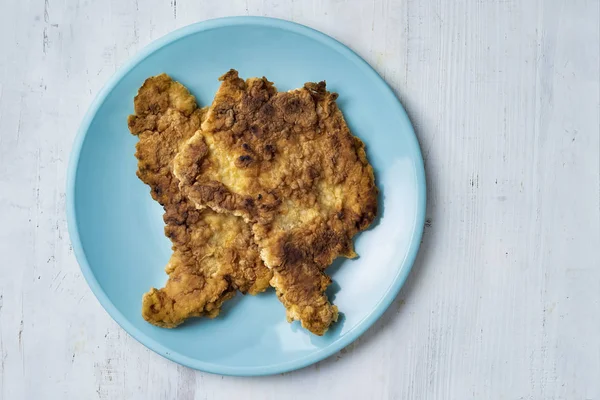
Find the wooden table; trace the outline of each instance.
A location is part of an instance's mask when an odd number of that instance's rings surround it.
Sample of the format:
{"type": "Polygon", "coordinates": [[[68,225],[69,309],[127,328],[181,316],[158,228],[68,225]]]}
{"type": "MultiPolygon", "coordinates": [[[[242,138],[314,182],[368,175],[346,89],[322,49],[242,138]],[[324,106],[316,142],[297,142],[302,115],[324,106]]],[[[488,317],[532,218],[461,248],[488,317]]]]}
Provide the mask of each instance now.
{"type": "Polygon", "coordinates": [[[598,0],[444,1],[409,0],[299,1],[272,0],[220,1],[170,0],[2,0],[0,14],[0,399],[316,399],[600,399],[600,327],[599,4],[598,0]],[[407,284],[384,316],[358,341],[332,358],[300,371],[263,378],[224,377],[193,371],[161,358],[128,336],[103,310],[84,281],[71,248],[65,221],[65,178],[70,148],[80,121],[94,95],[122,63],[148,43],[177,28],[201,20],[230,15],[266,15],[300,22],[332,35],[359,53],[392,85],[413,120],[425,158],[429,186],[427,224],[420,255],[407,284]]]}

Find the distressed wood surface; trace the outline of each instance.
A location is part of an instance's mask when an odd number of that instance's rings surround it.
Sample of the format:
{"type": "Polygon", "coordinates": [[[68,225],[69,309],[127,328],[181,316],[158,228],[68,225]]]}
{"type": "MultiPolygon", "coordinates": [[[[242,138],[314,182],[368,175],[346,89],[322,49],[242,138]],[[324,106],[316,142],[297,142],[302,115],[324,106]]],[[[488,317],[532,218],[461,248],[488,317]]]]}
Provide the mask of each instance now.
{"type": "Polygon", "coordinates": [[[225,399],[236,398],[285,399],[318,398],[388,399],[600,399],[600,327],[599,2],[595,0],[485,0],[263,1],[127,0],[1,0],[0,15],[0,399],[225,399]],[[93,97],[114,71],[143,46],[176,28],[201,20],[228,15],[267,15],[301,22],[333,36],[357,51],[393,86],[414,122],[426,162],[429,187],[428,219],[422,247],[415,268],[397,300],[377,323],[353,345],[327,360],[299,371],[265,378],[222,377],[190,370],[163,359],[129,337],[100,306],[85,283],[71,249],[65,221],[65,173],[71,145],[79,122],[93,97]]]}

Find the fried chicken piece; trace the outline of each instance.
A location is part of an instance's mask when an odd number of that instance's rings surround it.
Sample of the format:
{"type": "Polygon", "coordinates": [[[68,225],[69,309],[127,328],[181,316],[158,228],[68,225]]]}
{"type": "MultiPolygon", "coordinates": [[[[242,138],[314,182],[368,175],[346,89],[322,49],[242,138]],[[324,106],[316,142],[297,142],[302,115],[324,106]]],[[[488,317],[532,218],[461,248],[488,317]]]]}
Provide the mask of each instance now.
{"type": "Polygon", "coordinates": [[[355,257],[352,237],[369,226],[377,213],[377,192],[372,168],[367,160],[363,142],[351,134],[336,103],[337,94],[328,92],[324,83],[306,83],[303,88],[281,93],[265,78],[239,79],[237,71],[231,70],[220,78],[222,82],[202,127],[185,145],[174,160],[174,174],[179,178],[182,192],[198,206],[242,217],[251,224],[255,239],[261,250],[261,257],[275,275],[271,281],[287,311],[288,320],[300,320],[303,327],[321,336],[337,318],[338,310],[328,300],[325,290],[332,280],[322,271],[338,256],[355,257]]]}
{"type": "Polygon", "coordinates": [[[134,101],[135,115],[131,115],[128,120],[130,132],[139,138],[135,154],[138,160],[138,177],[151,188],[151,196],[164,207],[165,235],[171,239],[173,254],[166,268],[169,278],[165,287],[159,290],[153,288],[143,296],[142,315],[149,323],[171,329],[190,317],[205,316],[212,318],[219,314],[222,303],[234,296],[237,289],[243,293],[257,294],[268,288],[272,273],[261,260],[249,226],[241,218],[231,215],[219,214],[209,209],[199,210],[180,193],[177,180],[172,173],[172,160],[184,143],[199,129],[207,110],[197,108],[195,99],[185,87],[163,74],[145,81],[134,101]]]}

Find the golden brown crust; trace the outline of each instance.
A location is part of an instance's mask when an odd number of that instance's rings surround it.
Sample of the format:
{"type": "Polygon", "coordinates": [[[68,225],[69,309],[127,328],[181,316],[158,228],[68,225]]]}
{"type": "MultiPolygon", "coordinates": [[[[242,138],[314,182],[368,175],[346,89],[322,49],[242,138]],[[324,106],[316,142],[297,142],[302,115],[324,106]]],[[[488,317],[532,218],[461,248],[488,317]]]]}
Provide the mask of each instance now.
{"type": "Polygon", "coordinates": [[[331,280],[322,272],[338,255],[354,257],[352,237],[372,223],[377,211],[377,192],[372,168],[367,161],[363,143],[351,134],[335,101],[337,95],[326,90],[325,83],[306,83],[303,88],[287,92],[277,92],[273,84],[265,78],[240,79],[236,71],[231,70],[221,78],[222,82],[200,131],[188,141],[174,160],[174,172],[185,195],[199,207],[209,207],[220,212],[241,216],[252,225],[255,239],[261,249],[261,256],[274,273],[272,283],[287,309],[289,319],[300,319],[303,326],[317,334],[323,334],[337,317],[337,309],[329,303],[324,291],[331,280]]]}
{"type": "Polygon", "coordinates": [[[166,268],[169,278],[165,287],[161,289],[152,289],[143,296],[142,315],[147,321],[159,326],[173,328],[192,316],[206,316],[212,318],[217,316],[224,301],[234,296],[236,291],[254,294],[264,291],[268,286],[272,274],[260,259],[258,248],[254,242],[249,226],[239,217],[215,213],[209,209],[200,211],[180,193],[177,180],[172,173],[172,160],[184,143],[200,128],[200,124],[206,113],[206,109],[198,109],[194,98],[185,87],[163,74],[147,79],[134,100],[135,114],[130,116],[128,122],[131,133],[139,137],[136,154],[138,161],[138,177],[151,188],[151,196],[164,207],[165,235],[172,240],[173,254],[166,268]]]}

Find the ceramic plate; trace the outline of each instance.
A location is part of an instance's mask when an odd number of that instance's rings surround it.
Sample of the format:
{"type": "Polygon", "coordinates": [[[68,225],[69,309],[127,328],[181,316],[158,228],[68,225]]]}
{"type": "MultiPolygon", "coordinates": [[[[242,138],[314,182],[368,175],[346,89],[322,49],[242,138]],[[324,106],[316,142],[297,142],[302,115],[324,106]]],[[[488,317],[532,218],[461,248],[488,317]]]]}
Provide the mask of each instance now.
{"type": "Polygon", "coordinates": [[[279,373],[307,366],[331,355],[349,344],[369,328],[391,303],[406,279],[419,247],[425,213],[425,179],[421,153],[409,119],[391,89],[367,63],[346,47],[328,36],[306,27],[281,20],[253,17],[236,17],[203,22],[180,29],[153,43],[117,72],[99,94],[84,118],[72,152],[68,177],[68,223],[75,253],[90,287],[109,314],[131,335],[152,350],[176,362],[200,370],[227,375],[262,375],[279,373]],[[339,104],[353,133],[366,143],[368,157],[376,172],[376,182],[381,191],[379,199],[379,215],[371,228],[357,237],[355,246],[360,258],[352,260],[338,259],[328,270],[334,281],[328,293],[341,312],[340,319],[323,338],[312,335],[295,323],[286,322],[284,309],[272,289],[259,296],[237,296],[227,303],[217,320],[196,319],[172,330],[158,328],[145,322],[140,313],[142,295],[151,287],[162,287],[167,277],[163,269],[170,255],[170,243],[163,233],[162,208],[149,196],[149,189],[136,177],[135,138],[128,131],[126,119],[133,110],[133,98],[146,77],[165,72],[189,88],[201,106],[209,105],[219,85],[218,77],[231,68],[237,69],[242,77],[267,76],[281,91],[301,87],[304,82],[326,80],[328,89],[339,93],[339,104]]]}

